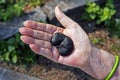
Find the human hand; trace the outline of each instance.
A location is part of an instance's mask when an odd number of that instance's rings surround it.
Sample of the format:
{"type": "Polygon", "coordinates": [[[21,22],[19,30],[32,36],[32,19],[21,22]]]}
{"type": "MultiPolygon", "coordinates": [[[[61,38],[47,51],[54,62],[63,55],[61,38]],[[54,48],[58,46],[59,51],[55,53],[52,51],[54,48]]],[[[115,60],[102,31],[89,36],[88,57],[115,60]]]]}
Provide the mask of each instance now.
{"type": "Polygon", "coordinates": [[[81,27],[75,22],[68,17],[62,12],[60,10],[58,6],[55,9],[55,14],[58,20],[65,28],[61,28],[53,25],[43,23],[39,23],[34,21],[29,20],[24,22],[24,26],[26,26],[19,29],[19,30],[21,34],[22,34],[21,39],[24,43],[28,44],[32,50],[33,51],[36,53],[46,57],[56,62],[70,66],[78,67],[82,67],[86,65],[89,59],[89,53],[90,53],[92,48],[91,44],[87,35],[81,27]],[[56,47],[51,45],[50,40],[53,34],[57,33],[55,32],[59,32],[69,37],[73,40],[74,45],[74,49],[72,53],[68,56],[63,56],[59,55],[59,53],[56,47]]]}

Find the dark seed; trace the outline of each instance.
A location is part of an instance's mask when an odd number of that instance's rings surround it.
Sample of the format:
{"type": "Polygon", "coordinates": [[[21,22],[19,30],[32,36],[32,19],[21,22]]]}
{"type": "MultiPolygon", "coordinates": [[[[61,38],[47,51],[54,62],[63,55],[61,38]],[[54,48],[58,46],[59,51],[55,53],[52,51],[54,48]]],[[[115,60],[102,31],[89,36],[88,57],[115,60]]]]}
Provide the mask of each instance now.
{"type": "Polygon", "coordinates": [[[65,41],[61,41],[63,42],[59,45],[58,50],[61,56],[67,56],[71,54],[73,50],[73,44],[72,40],[68,37],[67,37],[63,40],[65,41]]]}
{"type": "Polygon", "coordinates": [[[52,45],[56,46],[60,45],[60,44],[64,39],[65,37],[66,36],[61,33],[55,33],[52,37],[50,41],[52,45]]]}
{"type": "Polygon", "coordinates": [[[52,37],[50,41],[53,46],[57,46],[56,47],[58,50],[61,56],[67,56],[71,54],[73,50],[74,45],[73,44],[73,40],[72,42],[71,38],[68,37],[61,33],[55,33],[52,37]]]}

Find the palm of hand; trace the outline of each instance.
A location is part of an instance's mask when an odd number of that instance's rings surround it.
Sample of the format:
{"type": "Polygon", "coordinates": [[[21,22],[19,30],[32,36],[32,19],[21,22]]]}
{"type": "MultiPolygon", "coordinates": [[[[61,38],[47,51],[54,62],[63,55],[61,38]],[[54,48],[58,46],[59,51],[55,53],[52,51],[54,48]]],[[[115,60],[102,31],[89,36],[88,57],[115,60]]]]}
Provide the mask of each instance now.
{"type": "Polygon", "coordinates": [[[88,59],[88,54],[90,53],[91,49],[91,45],[87,35],[86,34],[81,28],[78,24],[73,21],[61,12],[58,7],[57,7],[55,11],[56,12],[56,16],[60,22],[65,28],[65,29],[57,27],[56,26],[42,23],[38,23],[33,21],[26,21],[24,24],[25,27],[20,29],[20,33],[24,35],[21,38],[21,39],[24,43],[29,44],[31,49],[36,53],[44,56],[50,59],[59,63],[65,64],[66,65],[73,66],[78,67],[76,66],[84,65],[88,59]],[[59,53],[56,47],[52,46],[50,42],[49,43],[51,36],[55,33],[57,32],[60,32],[66,35],[67,36],[69,36],[73,41],[74,45],[74,49],[72,53],[71,54],[71,55],[64,57],[59,55],[59,53]],[[69,24],[70,23],[72,24],[69,24]]]}
{"type": "Polygon", "coordinates": [[[72,54],[66,57],[60,56],[58,60],[60,61],[57,61],[63,64],[68,64],[69,66],[73,66],[78,67],[76,66],[84,65],[88,59],[88,54],[90,53],[91,49],[91,45],[87,35],[83,30],[82,31],[80,26],[76,24],[73,28],[66,28],[63,32],[64,34],[68,36],[73,40],[74,46],[74,51],[71,53],[72,54]]]}

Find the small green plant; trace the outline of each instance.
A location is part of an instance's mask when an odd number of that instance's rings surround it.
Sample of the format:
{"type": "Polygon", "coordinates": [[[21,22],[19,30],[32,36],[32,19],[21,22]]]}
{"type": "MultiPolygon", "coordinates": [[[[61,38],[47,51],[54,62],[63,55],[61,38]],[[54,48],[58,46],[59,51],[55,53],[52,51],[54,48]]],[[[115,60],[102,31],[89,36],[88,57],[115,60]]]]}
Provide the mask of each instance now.
{"type": "Polygon", "coordinates": [[[28,0],[28,4],[31,6],[34,6],[35,7],[42,4],[42,0],[28,0]]]}
{"type": "Polygon", "coordinates": [[[104,44],[106,40],[102,38],[94,37],[95,38],[90,38],[91,42],[96,45],[97,44],[104,44]]]}
{"type": "Polygon", "coordinates": [[[92,38],[91,41],[93,44],[98,44],[100,41],[100,39],[98,38],[92,38]]]}
{"type": "Polygon", "coordinates": [[[14,0],[1,0],[0,3],[0,21],[6,21],[4,22],[8,21],[14,17],[17,16],[17,17],[21,15],[22,14],[22,10],[24,6],[23,2],[22,1],[18,2],[17,2],[14,0]]]}
{"type": "Polygon", "coordinates": [[[18,38],[20,38],[20,34],[18,32],[16,35],[7,40],[1,41],[0,42],[0,60],[13,63],[16,64],[25,65],[33,63],[35,60],[35,54],[30,50],[29,46],[26,45],[22,43],[22,41],[18,38]]]}
{"type": "Polygon", "coordinates": [[[120,34],[119,36],[120,32],[120,19],[115,17],[114,15],[116,14],[115,6],[114,5],[113,0],[106,0],[106,1],[105,5],[103,5],[101,6],[94,2],[91,2],[87,0],[86,3],[85,11],[84,12],[82,16],[81,17],[83,20],[91,22],[94,21],[95,23],[95,25],[99,25],[102,24],[102,26],[106,27],[106,28],[109,32],[110,36],[114,37],[115,38],[120,38],[120,34]]]}
{"type": "Polygon", "coordinates": [[[6,22],[14,18],[14,17],[18,17],[24,13],[24,8],[27,6],[25,5],[30,5],[31,7],[35,7],[39,5],[41,5],[42,1],[43,0],[0,0],[0,21],[2,21],[6,22]]]}
{"type": "Polygon", "coordinates": [[[83,13],[82,18],[82,19],[90,21],[95,20],[97,25],[101,24],[102,23],[108,23],[109,21],[110,20],[111,20],[114,15],[115,15],[116,11],[114,7],[113,0],[106,0],[106,3],[104,7],[102,7],[96,3],[95,2],[91,2],[87,0],[86,3],[85,13],[83,13]]]}

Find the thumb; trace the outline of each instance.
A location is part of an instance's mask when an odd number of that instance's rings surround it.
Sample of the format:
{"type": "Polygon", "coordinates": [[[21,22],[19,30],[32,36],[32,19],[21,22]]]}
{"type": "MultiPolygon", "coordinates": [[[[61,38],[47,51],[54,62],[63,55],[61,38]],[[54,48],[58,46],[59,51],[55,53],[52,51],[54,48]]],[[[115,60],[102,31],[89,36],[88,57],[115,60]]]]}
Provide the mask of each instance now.
{"type": "Polygon", "coordinates": [[[58,6],[56,6],[55,9],[55,15],[59,22],[66,28],[71,28],[77,26],[79,26],[76,22],[71,19],[62,12],[58,6]]]}

